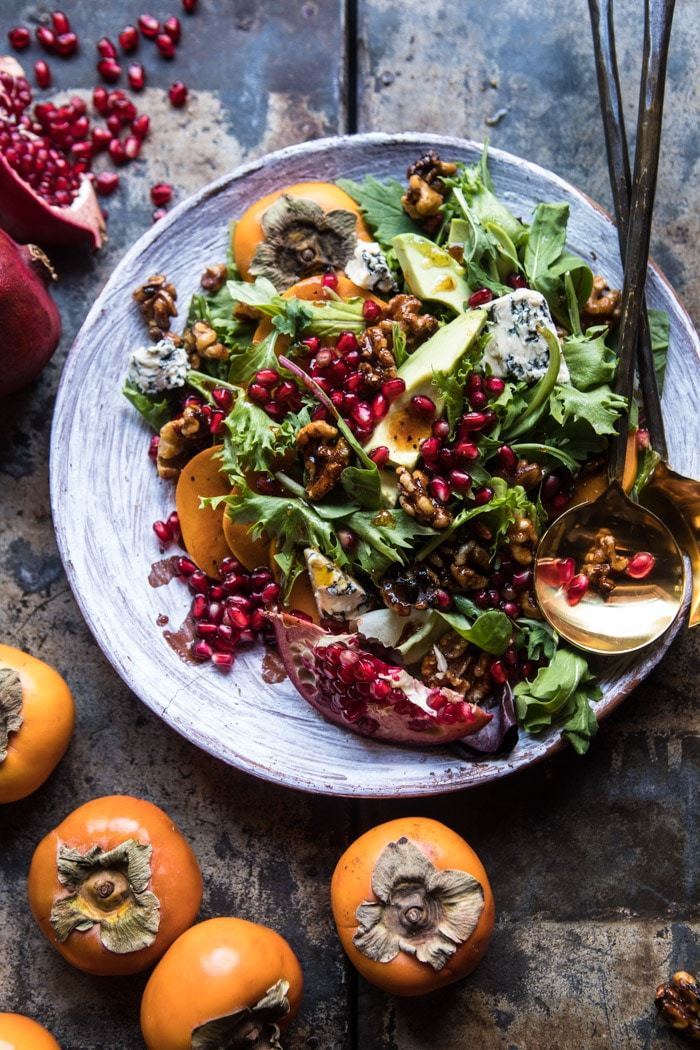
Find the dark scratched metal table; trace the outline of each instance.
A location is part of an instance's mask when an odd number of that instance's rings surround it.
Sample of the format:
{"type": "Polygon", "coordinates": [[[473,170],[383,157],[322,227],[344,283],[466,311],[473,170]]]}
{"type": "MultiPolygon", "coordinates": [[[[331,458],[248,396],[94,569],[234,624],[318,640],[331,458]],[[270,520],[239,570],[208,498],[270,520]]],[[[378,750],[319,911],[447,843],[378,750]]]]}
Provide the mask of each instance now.
{"type": "MultiPolygon", "coordinates": [[[[155,134],[109,204],[110,242],[96,258],[83,251],[53,252],[65,332],[60,351],[37,385],[1,408],[0,637],[54,662],[75,689],[80,721],[68,756],[45,787],[29,800],[0,810],[0,1009],[30,1012],[52,1028],[65,1050],[130,1050],[141,1046],[137,1007],[145,979],[90,979],[69,968],[47,945],[27,915],[24,880],[34,845],[68,810],[94,796],[118,791],[146,796],[169,811],[194,845],[205,873],[204,916],[232,913],[272,924],[292,942],[302,961],[307,987],[303,1010],[287,1041],[292,1050],[417,1050],[421,1048],[555,1050],[670,1047],[675,1039],[656,1022],[652,991],[672,967],[698,965],[698,635],[678,639],[661,666],[603,727],[586,759],[568,754],[499,785],[423,802],[360,804],[296,795],[229,770],[172,733],[130,694],[98,651],[73,601],[54,544],[48,505],[47,452],[53,398],[65,352],[87,309],[121,255],[150,223],[149,184],[167,179],[180,197],[245,160],[290,143],[343,131],[414,129],[483,138],[553,169],[605,204],[609,199],[585,0],[420,1],[411,0],[201,0],[198,16],[184,20],[184,40],[175,65],[149,57],[151,76],[142,104],[152,117],[155,134]],[[480,852],[495,888],[499,918],[490,952],[472,979],[424,1000],[398,1001],[382,995],[349,973],[333,930],[328,903],[329,875],[346,842],[368,825],[410,811],[438,816],[463,833],[480,852]],[[178,76],[189,84],[193,99],[177,114],[164,102],[162,89],[178,76]]],[[[700,83],[700,12],[694,0],[678,0],[670,66],[654,253],[700,322],[698,87],[700,83]]],[[[67,0],[64,5],[85,43],[78,58],[54,64],[57,86],[71,90],[93,85],[94,41],[105,32],[111,36],[141,12],[137,0],[67,0]]],[[[641,36],[639,0],[618,0],[619,41],[629,123],[633,127],[641,36]]],[[[0,1],[2,32],[18,21],[31,21],[52,5],[0,1]]],[[[100,441],[100,405],[85,423],[85,442],[100,441]]],[[[163,17],[179,4],[155,0],[142,6],[163,17]]]]}

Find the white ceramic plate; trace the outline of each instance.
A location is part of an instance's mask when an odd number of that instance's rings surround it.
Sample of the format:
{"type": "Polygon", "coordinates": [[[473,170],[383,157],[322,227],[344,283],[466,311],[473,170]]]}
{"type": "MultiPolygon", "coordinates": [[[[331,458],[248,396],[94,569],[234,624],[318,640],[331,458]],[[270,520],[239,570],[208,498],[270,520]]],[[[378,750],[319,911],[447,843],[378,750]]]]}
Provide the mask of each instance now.
{"type": "MultiPolygon", "coordinates": [[[[325,722],[286,681],[276,686],[263,682],[259,649],[239,656],[231,673],[182,661],[164,639],[157,619],[167,615],[171,629],[179,627],[189,607],[189,591],[177,580],[156,589],[147,583],[151,566],[160,556],[150,524],[174,509],[174,487],[159,480],[146,453],[149,431],[120,393],[129,350],[144,340],[144,327],[131,301],[131,291],[153,272],[164,272],[176,284],[183,310],[206,264],[225,258],[228,223],[256,199],[283,185],[310,179],[360,178],[366,173],[403,179],[407,165],[426,147],[436,147],[444,157],[475,162],[482,146],[468,141],[416,134],[366,135],[322,140],[286,149],[236,170],[178,206],[130,249],[91,310],[68,357],[57,400],[51,443],[51,489],[53,514],[60,550],[73,591],[89,626],[109,660],[131,689],[155,712],[186,738],[232,765],[269,780],[305,790],[356,797],[394,797],[441,793],[499,778],[538,760],[562,745],[555,731],[536,738],[523,734],[511,756],[471,763],[444,748],[406,749],[367,740],[325,722]],[[99,429],[87,425],[99,413],[99,429]]],[[[570,203],[569,246],[618,286],[621,280],[616,232],[609,217],[583,194],[552,173],[506,153],[492,149],[489,161],[498,194],[525,220],[539,200],[570,203]]],[[[649,305],[667,310],[671,319],[671,341],[664,395],[672,465],[686,475],[700,475],[700,426],[695,401],[700,382],[700,344],[689,318],[662,274],[652,267],[648,276],[649,305]]],[[[659,660],[672,639],[668,635],[650,651],[602,663],[603,698],[596,707],[600,718],[613,708],[659,660]]]]}

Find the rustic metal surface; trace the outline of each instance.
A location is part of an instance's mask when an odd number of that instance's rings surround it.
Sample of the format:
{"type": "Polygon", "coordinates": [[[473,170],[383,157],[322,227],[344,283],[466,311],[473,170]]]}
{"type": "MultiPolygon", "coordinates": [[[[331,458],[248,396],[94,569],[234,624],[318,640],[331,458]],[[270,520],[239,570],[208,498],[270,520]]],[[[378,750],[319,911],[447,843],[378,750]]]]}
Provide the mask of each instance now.
{"type": "MultiPolygon", "coordinates": [[[[113,981],[86,978],[67,967],[34,930],[25,911],[24,878],[34,843],[74,805],[113,790],[142,794],[167,808],[191,839],[206,872],[204,915],[232,912],[274,924],[298,949],[308,981],[305,1008],[288,1041],[291,1050],[423,1050],[428,1047],[539,1050],[673,1047],[678,1042],[657,1024],[651,1002],[655,985],[671,968],[698,964],[698,637],[683,636],[653,675],[604,726],[586,760],[568,754],[499,786],[421,803],[351,805],[289,793],[239,775],[185,743],[135,700],[101,657],[69,594],[50,529],[46,462],[51,405],[63,356],[91,301],[124,251],[148,224],[147,186],[170,177],[183,196],[236,163],[288,143],[347,128],[340,92],[344,52],[341,1],[200,0],[202,14],[184,25],[188,37],[175,66],[150,60],[158,86],[180,76],[198,91],[191,107],[172,122],[164,122],[118,198],[110,200],[112,242],[94,261],[82,253],[55,253],[62,280],[58,293],[66,329],[61,352],[37,385],[1,409],[0,477],[3,638],[51,660],[68,676],[79,703],[79,726],[70,753],[50,782],[29,801],[0,810],[0,1009],[24,1009],[51,1026],[65,1050],[133,1050],[142,1045],[136,1021],[143,978],[113,981]],[[443,819],[465,834],[483,857],[495,888],[499,917],[491,952],[470,981],[421,1002],[392,1001],[346,974],[326,905],[329,874],[346,840],[365,826],[414,809],[443,819]]],[[[368,0],[347,27],[358,60],[358,113],[361,130],[413,129],[481,137],[552,168],[604,203],[609,200],[585,4],[507,0],[495,4],[368,0]]],[[[654,252],[699,322],[697,140],[700,20],[694,0],[678,0],[673,40],[654,252]]],[[[108,8],[81,0],[66,5],[86,43],[80,59],[54,63],[58,84],[71,89],[92,84],[92,41],[138,14],[138,5],[116,0],[108,8]]],[[[619,43],[630,117],[634,111],[640,34],[638,0],[618,0],[619,43]]],[[[1,0],[1,29],[48,8],[1,0]]],[[[85,441],[100,441],[98,405],[85,424],[85,441]]],[[[156,118],[169,112],[154,89],[144,106],[156,118]]],[[[170,5],[147,5],[162,16],[170,5]]]]}

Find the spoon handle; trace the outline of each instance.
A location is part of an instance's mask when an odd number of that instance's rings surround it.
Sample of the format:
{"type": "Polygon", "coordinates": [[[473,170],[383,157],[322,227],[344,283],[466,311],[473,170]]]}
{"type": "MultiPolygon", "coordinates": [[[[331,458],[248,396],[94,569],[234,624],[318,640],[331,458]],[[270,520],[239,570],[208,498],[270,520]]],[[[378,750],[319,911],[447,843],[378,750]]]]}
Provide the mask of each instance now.
{"type": "MultiPolygon", "coordinates": [[[[667,58],[675,0],[645,0],[644,49],[643,53],[634,172],[629,212],[628,233],[625,248],[624,281],[619,336],[619,360],[616,384],[616,391],[629,399],[632,392],[637,341],[648,260],[652,217],[657,177],[667,58]]],[[[621,481],[624,467],[629,414],[625,411],[618,424],[618,436],[613,440],[609,468],[609,478],[621,481]]]]}
{"type": "MultiPolygon", "coordinates": [[[[624,260],[628,231],[629,209],[631,190],[631,171],[616,53],[613,8],[614,0],[589,0],[589,4],[600,101],[609,173],[621,255],[624,260]]],[[[637,351],[637,361],[644,400],[651,446],[666,460],[667,449],[660,398],[656,376],[646,304],[643,300],[641,313],[637,351]]]]}

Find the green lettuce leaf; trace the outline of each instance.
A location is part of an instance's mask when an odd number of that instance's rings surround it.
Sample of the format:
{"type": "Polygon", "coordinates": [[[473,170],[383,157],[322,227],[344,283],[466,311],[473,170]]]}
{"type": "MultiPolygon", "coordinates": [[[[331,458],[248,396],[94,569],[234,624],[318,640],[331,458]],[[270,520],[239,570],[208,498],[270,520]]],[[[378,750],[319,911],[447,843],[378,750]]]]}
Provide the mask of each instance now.
{"type": "Polygon", "coordinates": [[[670,322],[669,315],[664,311],[653,309],[648,309],[651,347],[654,359],[657,382],[660,394],[662,393],[665,375],[667,352],[669,347],[670,333],[670,322]]]}
{"type": "Polygon", "coordinates": [[[436,531],[427,526],[422,525],[400,508],[396,508],[389,511],[372,512],[364,511],[356,511],[347,517],[345,523],[356,535],[359,541],[352,557],[357,564],[375,580],[379,579],[386,571],[392,563],[403,564],[407,561],[406,555],[413,547],[417,536],[434,536],[436,531]]]}
{"type": "Polygon", "coordinates": [[[560,648],[556,652],[548,666],[539,670],[534,680],[519,682],[513,690],[518,721],[525,730],[534,733],[540,732],[552,725],[557,725],[579,754],[583,754],[588,748],[591,738],[597,730],[597,722],[590,704],[602,695],[600,688],[595,684],[595,679],[583,657],[566,648],[560,648]]]}
{"type": "Polygon", "coordinates": [[[572,384],[580,390],[586,391],[603,384],[609,384],[613,378],[616,370],[616,355],[606,344],[607,326],[596,326],[588,329],[586,333],[574,334],[563,339],[562,348],[565,361],[569,370],[572,384]]]}
{"type": "Polygon", "coordinates": [[[461,637],[485,651],[493,655],[501,655],[506,648],[513,633],[513,623],[506,614],[498,610],[489,610],[479,614],[472,623],[464,614],[448,612],[439,612],[439,616],[461,637]]]}
{"type": "Polygon", "coordinates": [[[245,386],[256,372],[265,369],[278,369],[278,364],[275,349],[278,334],[275,330],[256,344],[235,344],[228,362],[228,383],[245,386]]]}
{"type": "Polygon", "coordinates": [[[394,237],[403,233],[420,233],[420,229],[404,210],[400,200],[405,192],[405,186],[393,179],[380,181],[368,174],[361,183],[346,179],[337,179],[337,185],[356,201],[376,239],[383,248],[390,248],[394,237]]]}
{"type": "Polygon", "coordinates": [[[277,433],[278,429],[264,410],[251,402],[241,393],[236,399],[230,413],[225,421],[227,432],[224,436],[222,458],[224,469],[229,475],[244,474],[251,471],[267,471],[278,454],[277,433]]]}
{"type": "Polygon", "coordinates": [[[567,228],[569,213],[569,205],[565,203],[554,204],[540,203],[536,207],[528,233],[523,262],[526,274],[531,284],[536,287],[538,279],[547,272],[560,257],[565,249],[567,228]]]}
{"type": "Polygon", "coordinates": [[[480,161],[476,165],[466,166],[461,170],[458,185],[473,214],[483,227],[488,223],[494,224],[506,233],[513,245],[517,247],[525,240],[526,228],[495,195],[493,182],[488,169],[488,151],[485,145],[480,161]]]}
{"type": "Polygon", "coordinates": [[[167,396],[157,400],[152,396],[147,395],[127,381],[123,388],[122,393],[138,411],[150,426],[157,432],[171,417],[174,413],[173,406],[167,396]]]}
{"type": "Polygon", "coordinates": [[[569,422],[579,422],[587,424],[598,435],[611,435],[615,433],[615,423],[625,409],[626,399],[612,391],[606,383],[584,392],[569,384],[556,386],[550,398],[550,414],[555,421],[565,428],[569,422]]]}

